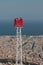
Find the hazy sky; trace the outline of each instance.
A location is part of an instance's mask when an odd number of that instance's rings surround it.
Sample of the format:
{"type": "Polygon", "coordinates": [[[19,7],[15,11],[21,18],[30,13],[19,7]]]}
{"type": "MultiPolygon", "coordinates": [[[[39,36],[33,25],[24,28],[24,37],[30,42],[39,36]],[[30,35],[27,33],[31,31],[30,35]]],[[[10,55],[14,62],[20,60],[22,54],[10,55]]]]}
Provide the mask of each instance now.
{"type": "Polygon", "coordinates": [[[12,19],[16,17],[24,17],[22,18],[27,19],[32,20],[30,19],[35,20],[39,19],[43,20],[43,0],[0,0],[0,19],[12,19]]]}

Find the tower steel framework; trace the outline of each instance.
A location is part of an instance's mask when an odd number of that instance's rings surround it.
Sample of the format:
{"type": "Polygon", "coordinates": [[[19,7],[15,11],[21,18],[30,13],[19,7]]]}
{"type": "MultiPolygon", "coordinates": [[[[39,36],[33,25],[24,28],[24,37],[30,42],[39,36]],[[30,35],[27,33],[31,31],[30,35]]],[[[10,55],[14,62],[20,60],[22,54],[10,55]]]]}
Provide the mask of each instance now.
{"type": "Polygon", "coordinates": [[[21,17],[20,19],[16,18],[14,21],[14,25],[16,28],[16,41],[17,39],[16,44],[16,65],[18,65],[18,62],[20,62],[20,65],[24,65],[22,63],[22,35],[21,30],[23,27],[23,19],[21,17]],[[20,52],[20,53],[19,54],[19,52],[20,52]],[[20,58],[20,59],[19,60],[19,58],[20,58]]]}

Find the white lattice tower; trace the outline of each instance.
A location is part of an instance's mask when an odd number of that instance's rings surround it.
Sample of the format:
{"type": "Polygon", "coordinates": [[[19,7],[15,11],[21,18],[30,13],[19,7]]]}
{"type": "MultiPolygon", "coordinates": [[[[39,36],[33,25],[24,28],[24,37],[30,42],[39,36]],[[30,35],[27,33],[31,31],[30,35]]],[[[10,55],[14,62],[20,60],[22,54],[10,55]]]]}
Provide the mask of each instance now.
{"type": "Polygon", "coordinates": [[[20,65],[22,65],[22,40],[21,31],[21,27],[17,27],[16,31],[17,29],[16,33],[17,31],[16,40],[17,38],[16,45],[16,65],[18,65],[19,58],[20,56],[20,65]],[[20,51],[20,55],[19,53],[20,51]]]}
{"type": "Polygon", "coordinates": [[[22,65],[22,41],[21,30],[23,27],[23,19],[21,18],[17,19],[19,18],[15,18],[14,21],[14,26],[16,29],[16,65],[18,65],[18,61],[20,61],[20,65],[22,65]],[[20,58],[20,59],[19,60],[19,58],[20,58]]]}

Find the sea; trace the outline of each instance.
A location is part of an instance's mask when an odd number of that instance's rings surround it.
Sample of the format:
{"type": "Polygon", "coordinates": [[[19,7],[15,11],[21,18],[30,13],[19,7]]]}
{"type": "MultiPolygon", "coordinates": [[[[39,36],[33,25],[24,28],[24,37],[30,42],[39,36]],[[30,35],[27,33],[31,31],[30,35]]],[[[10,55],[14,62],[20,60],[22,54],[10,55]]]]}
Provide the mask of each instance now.
{"type": "MultiPolygon", "coordinates": [[[[24,27],[22,29],[22,35],[28,35],[26,36],[30,35],[28,36],[33,35],[34,36],[39,35],[43,35],[43,21],[38,20],[40,21],[34,20],[35,21],[31,20],[24,20],[24,27]]],[[[16,35],[16,28],[14,26],[14,21],[12,20],[0,20],[0,36],[5,36],[3,35],[7,36],[6,35],[12,36],[10,35],[16,35]]]]}

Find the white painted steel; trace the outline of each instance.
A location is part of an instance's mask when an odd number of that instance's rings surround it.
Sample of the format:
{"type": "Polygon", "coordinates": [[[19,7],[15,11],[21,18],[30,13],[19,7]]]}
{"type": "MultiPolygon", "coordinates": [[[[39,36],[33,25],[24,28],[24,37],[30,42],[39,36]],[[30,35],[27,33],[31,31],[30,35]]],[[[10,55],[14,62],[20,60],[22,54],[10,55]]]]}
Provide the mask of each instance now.
{"type": "Polygon", "coordinates": [[[18,65],[18,62],[19,58],[17,57],[21,57],[20,58],[20,65],[24,65],[22,63],[22,39],[21,28],[17,27],[16,31],[17,29],[17,38],[16,49],[16,65],[18,65]],[[19,55],[19,51],[20,49],[20,56],[19,55]],[[20,48],[19,47],[20,45],[20,48]],[[19,48],[19,49],[18,49],[18,48],[19,48]]]}

